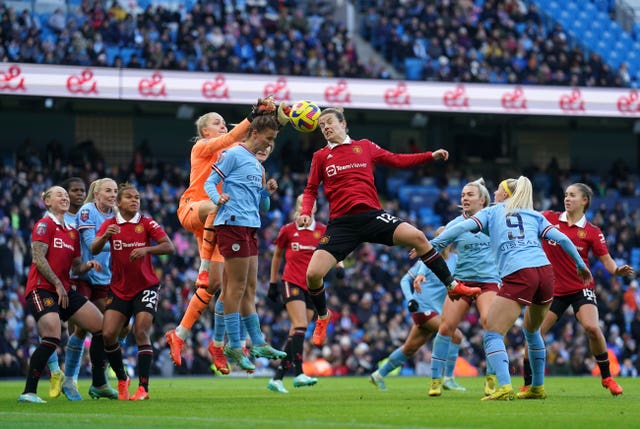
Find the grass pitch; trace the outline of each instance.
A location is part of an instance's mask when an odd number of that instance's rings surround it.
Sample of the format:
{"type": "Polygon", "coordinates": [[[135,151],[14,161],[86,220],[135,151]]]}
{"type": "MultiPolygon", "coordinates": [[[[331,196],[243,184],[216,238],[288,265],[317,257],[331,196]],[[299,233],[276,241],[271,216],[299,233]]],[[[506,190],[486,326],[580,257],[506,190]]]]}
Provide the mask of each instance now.
{"type": "MultiPolygon", "coordinates": [[[[444,391],[442,397],[432,398],[427,396],[429,379],[418,377],[387,377],[388,392],[380,392],[363,377],[341,377],[321,378],[316,386],[296,389],[292,387],[292,377],[285,378],[284,384],[290,393],[285,395],[266,390],[267,378],[227,377],[204,377],[200,378],[151,378],[150,400],[145,402],[93,400],[88,397],[89,380],[81,380],[80,389],[85,400],[71,403],[64,396],[54,399],[48,399],[48,379],[41,380],[39,394],[48,404],[17,404],[17,398],[24,386],[24,380],[0,381],[0,427],[7,429],[30,428],[44,429],[151,428],[157,429],[234,428],[250,429],[285,428],[362,428],[385,429],[422,428],[544,428],[602,428],[606,429],[638,427],[640,420],[640,379],[618,379],[625,392],[621,397],[613,397],[600,384],[599,378],[547,377],[545,386],[549,396],[546,400],[517,400],[510,402],[481,402],[483,378],[458,378],[459,383],[468,388],[465,393],[444,391]]],[[[137,385],[137,379],[132,379],[131,392],[137,385]]],[[[513,377],[514,384],[519,386],[520,378],[513,377]]]]}

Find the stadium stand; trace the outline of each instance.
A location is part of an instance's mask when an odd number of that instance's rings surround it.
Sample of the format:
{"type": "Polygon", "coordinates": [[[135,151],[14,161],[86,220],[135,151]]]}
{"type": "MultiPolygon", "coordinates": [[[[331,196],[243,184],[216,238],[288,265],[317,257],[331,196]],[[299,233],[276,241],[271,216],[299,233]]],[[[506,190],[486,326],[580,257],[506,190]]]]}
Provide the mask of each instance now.
{"type": "MultiPolygon", "coordinates": [[[[271,74],[389,78],[389,71],[376,60],[362,60],[345,24],[327,12],[326,2],[216,2],[131,0],[121,2],[37,0],[33,1],[7,1],[0,4],[0,12],[3,16],[0,57],[3,61],[79,65],[90,65],[271,74]],[[133,53],[138,61],[131,64],[133,53]]],[[[447,81],[598,86],[637,86],[640,69],[638,32],[629,33],[607,15],[612,7],[608,1],[568,0],[566,9],[556,1],[483,0],[435,3],[361,0],[356,2],[360,33],[380,54],[409,80],[438,80],[447,81]]]]}

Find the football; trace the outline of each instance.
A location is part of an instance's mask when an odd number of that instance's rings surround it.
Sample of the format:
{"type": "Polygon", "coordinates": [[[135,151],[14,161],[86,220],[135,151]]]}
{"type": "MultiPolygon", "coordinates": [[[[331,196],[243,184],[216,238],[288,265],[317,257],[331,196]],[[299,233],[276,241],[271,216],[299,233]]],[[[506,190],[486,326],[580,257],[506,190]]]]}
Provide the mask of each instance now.
{"type": "Polygon", "coordinates": [[[291,110],[289,115],[291,124],[298,131],[308,133],[312,132],[318,127],[318,121],[321,111],[318,105],[313,102],[301,100],[295,103],[291,106],[291,110]]]}

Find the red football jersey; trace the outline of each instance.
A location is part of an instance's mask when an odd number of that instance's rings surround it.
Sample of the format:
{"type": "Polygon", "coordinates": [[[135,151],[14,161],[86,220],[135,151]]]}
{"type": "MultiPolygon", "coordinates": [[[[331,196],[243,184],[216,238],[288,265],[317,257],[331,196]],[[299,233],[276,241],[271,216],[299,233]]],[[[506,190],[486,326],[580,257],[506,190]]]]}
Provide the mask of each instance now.
{"type": "MultiPolygon", "coordinates": [[[[568,226],[566,212],[543,211],[543,216],[569,238],[576,247],[585,264],[589,267],[588,258],[590,248],[596,257],[600,257],[609,253],[604,235],[598,227],[588,222],[584,216],[581,220],[572,226],[568,226]]],[[[557,243],[546,240],[542,240],[544,251],[552,264],[555,276],[554,291],[554,296],[562,296],[572,294],[580,291],[586,287],[594,288],[593,282],[585,286],[578,276],[575,263],[571,258],[557,243]]]]}
{"type": "Polygon", "coordinates": [[[112,292],[122,300],[131,300],[139,293],[160,282],[153,268],[150,254],[130,262],[129,258],[132,251],[137,248],[152,246],[152,240],[156,242],[167,235],[163,228],[151,218],[139,213],[129,221],[125,221],[119,214],[106,220],[101,226],[96,236],[103,236],[109,225],[116,224],[120,227],[120,233],[112,235],[109,240],[111,248],[112,280],[110,286],[112,292]]]}
{"type": "Polygon", "coordinates": [[[281,228],[275,242],[276,246],[285,250],[285,265],[282,280],[297,285],[308,291],[306,280],[306,274],[307,268],[313,253],[320,239],[324,234],[326,230],[326,225],[315,221],[309,228],[298,228],[293,222],[285,225],[281,228]]]}
{"type": "MultiPolygon", "coordinates": [[[[69,291],[71,287],[70,278],[70,270],[73,258],[80,257],[80,240],[77,230],[64,224],[61,224],[49,214],[37,221],[32,231],[32,242],[42,242],[48,245],[46,258],[53,271],[62,283],[66,291],[69,291]]],[[[36,289],[44,289],[55,293],[56,289],[38,270],[32,262],[28,275],[26,293],[28,295],[32,291],[36,289]]]]}
{"type": "Polygon", "coordinates": [[[369,140],[352,140],[347,136],[347,142],[337,145],[328,145],[314,153],[307,183],[304,193],[302,213],[306,215],[310,214],[321,182],[329,203],[331,219],[348,214],[355,214],[382,209],[374,182],[374,169],[375,163],[397,168],[403,168],[423,164],[434,159],[431,151],[417,154],[396,154],[383,149],[376,144],[369,140]]]}

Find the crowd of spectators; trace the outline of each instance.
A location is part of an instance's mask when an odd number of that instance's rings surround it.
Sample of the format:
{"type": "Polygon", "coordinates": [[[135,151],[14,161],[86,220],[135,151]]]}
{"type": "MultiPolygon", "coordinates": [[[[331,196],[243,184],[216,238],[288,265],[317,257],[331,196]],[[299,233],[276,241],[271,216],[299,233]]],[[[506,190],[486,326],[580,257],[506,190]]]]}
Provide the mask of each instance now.
{"type": "Polygon", "coordinates": [[[550,22],[537,8],[534,2],[524,2],[520,0],[450,1],[433,2],[385,0],[381,1],[360,1],[362,12],[361,34],[397,69],[407,71],[405,66],[418,67],[418,80],[522,84],[620,87],[629,86],[632,77],[623,70],[612,70],[596,52],[586,56],[577,43],[573,43],[561,25],[550,22]]]}
{"type": "Polygon", "coordinates": [[[235,2],[215,1],[187,2],[191,7],[187,9],[184,3],[176,2],[177,7],[170,9],[151,1],[143,11],[135,0],[121,3],[117,1],[83,0],[79,6],[70,6],[68,12],[61,8],[50,14],[38,14],[27,11],[16,11],[0,3],[1,22],[0,27],[0,60],[33,63],[140,68],[291,75],[381,78],[389,77],[384,65],[372,60],[365,63],[361,62],[344,23],[336,21],[332,13],[326,11],[326,2],[301,2],[259,1],[235,2]]]}
{"type": "MultiPolygon", "coordinates": [[[[194,237],[181,228],[175,214],[178,199],[188,181],[188,161],[186,155],[182,165],[155,161],[148,147],[140,147],[129,165],[108,166],[88,141],[67,153],[53,140],[40,155],[27,139],[13,158],[0,167],[0,327],[0,377],[22,376],[38,338],[33,317],[25,312],[25,289],[26,275],[31,262],[30,249],[31,229],[44,210],[40,195],[43,190],[69,176],[80,176],[88,183],[99,177],[112,177],[119,182],[127,180],[136,183],[141,192],[142,208],[163,225],[178,250],[174,256],[157,258],[155,262],[162,285],[153,336],[155,372],[163,375],[207,373],[211,361],[206,348],[212,335],[212,311],[207,311],[196,325],[186,347],[183,367],[173,368],[163,334],[178,323],[191,297],[199,263],[194,237]]],[[[335,310],[326,345],[322,349],[306,348],[308,362],[325,362],[329,373],[337,375],[358,375],[370,373],[380,360],[401,344],[409,332],[411,320],[398,283],[411,264],[406,249],[364,244],[345,260],[346,276],[343,280],[328,275],[329,306],[335,310]]],[[[290,164],[286,150],[275,154],[266,164],[270,176],[278,178],[280,189],[273,197],[270,211],[264,215],[260,237],[258,307],[265,335],[274,346],[283,347],[290,323],[282,306],[266,299],[273,242],[281,225],[288,220],[295,197],[302,191],[306,178],[304,163],[290,164]]],[[[624,366],[623,375],[635,375],[640,368],[637,345],[640,340],[640,294],[636,283],[611,276],[596,262],[593,269],[602,324],[610,347],[624,366]]],[[[499,174],[512,176],[526,172],[537,184],[536,208],[562,209],[563,188],[576,178],[591,184],[599,196],[622,189],[636,189],[637,177],[629,174],[624,162],[618,162],[595,183],[592,175],[563,171],[552,161],[545,170],[531,168],[499,174]]],[[[589,374],[596,365],[588,347],[586,334],[573,318],[565,315],[548,336],[548,369],[552,374],[589,374]]],[[[640,247],[640,210],[618,205],[608,210],[604,206],[592,208],[592,221],[601,227],[608,237],[611,254],[619,264],[629,263],[632,249],[640,247]]],[[[484,365],[481,330],[477,313],[471,309],[460,327],[466,337],[460,354],[482,372],[484,365]]],[[[452,181],[475,179],[476,172],[460,163],[446,169],[429,171],[442,186],[452,181]]],[[[389,193],[385,183],[378,186],[386,209],[417,223],[430,237],[434,225],[423,225],[389,193]]],[[[506,337],[514,372],[519,371],[524,339],[521,326],[516,324],[506,337]]],[[[408,362],[402,373],[429,375],[430,349],[427,345],[408,362]]],[[[457,214],[457,199],[443,192],[438,204],[443,222],[457,214]]],[[[126,355],[132,369],[135,364],[135,344],[130,340],[126,355]]],[[[273,369],[268,362],[259,360],[256,374],[267,374],[273,369]]],[[[321,194],[318,218],[327,222],[327,206],[321,194]]],[[[420,184],[424,171],[414,171],[408,181],[420,184]]],[[[502,177],[486,177],[491,189],[502,177]]],[[[64,346],[58,351],[63,362],[64,346]]]]}
{"type": "MultiPolygon", "coordinates": [[[[327,2],[250,1],[244,2],[208,1],[177,3],[178,7],[168,8],[152,2],[143,10],[136,1],[82,0],[79,6],[57,9],[53,14],[38,14],[28,10],[16,11],[0,2],[0,61],[53,64],[290,75],[374,78],[389,78],[392,72],[373,56],[365,60],[361,58],[345,23],[337,20],[327,2]]],[[[624,65],[613,71],[596,52],[586,55],[561,27],[545,21],[533,3],[519,0],[453,1],[446,0],[434,2],[389,0],[371,1],[355,1],[361,35],[399,72],[406,72],[406,79],[444,81],[622,87],[634,84],[624,65]]]]}

